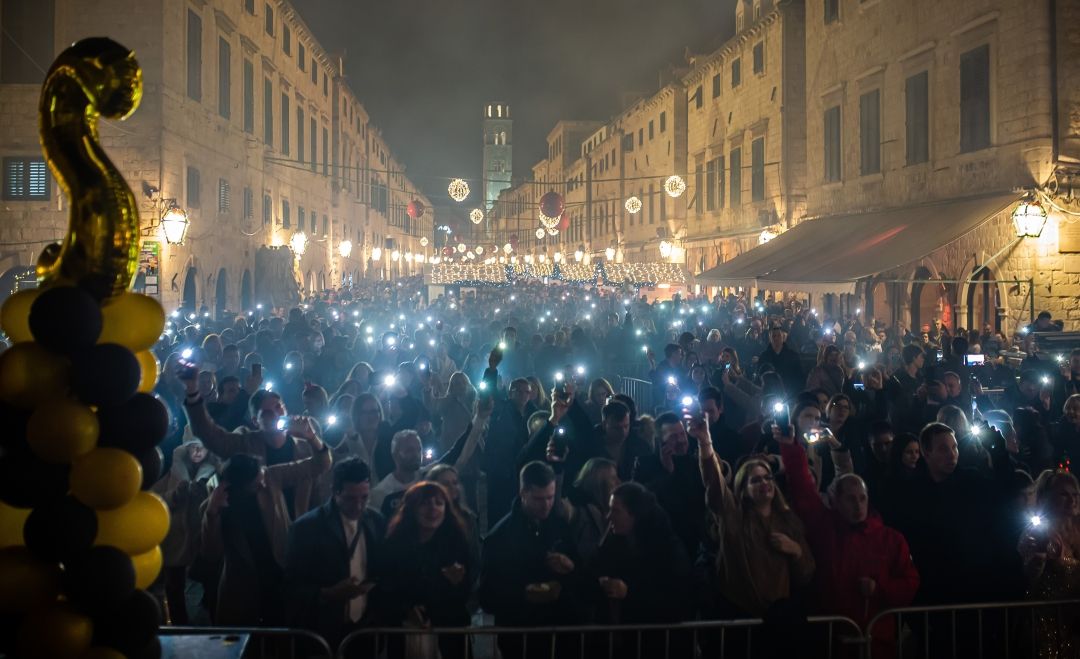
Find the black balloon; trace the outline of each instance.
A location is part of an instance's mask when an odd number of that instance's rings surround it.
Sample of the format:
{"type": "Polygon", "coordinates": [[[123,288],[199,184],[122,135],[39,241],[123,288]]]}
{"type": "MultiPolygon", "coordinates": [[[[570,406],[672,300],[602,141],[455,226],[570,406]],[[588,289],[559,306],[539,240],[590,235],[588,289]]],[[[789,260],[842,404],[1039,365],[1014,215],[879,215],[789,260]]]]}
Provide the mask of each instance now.
{"type": "Polygon", "coordinates": [[[20,445],[6,446],[4,453],[0,460],[0,499],[9,505],[21,508],[33,508],[46,501],[60,498],[67,492],[70,465],[46,463],[31,453],[23,438],[20,445]]]}
{"type": "Polygon", "coordinates": [[[147,647],[156,637],[162,618],[161,611],[156,598],[146,591],[139,590],[131,594],[116,606],[101,610],[94,616],[94,644],[112,647],[129,657],[144,656],[142,652],[153,649],[147,647]]]}
{"type": "Polygon", "coordinates": [[[154,636],[146,645],[139,649],[124,653],[128,659],[161,659],[163,653],[161,643],[158,637],[154,636]]]}
{"type": "Polygon", "coordinates": [[[67,592],[86,612],[92,614],[96,611],[117,606],[129,598],[135,591],[135,569],[129,556],[120,549],[110,546],[95,546],[65,564],[65,584],[67,592]]]}
{"type": "Polygon", "coordinates": [[[26,410],[21,410],[0,402],[0,428],[4,428],[0,435],[0,456],[13,451],[22,453],[29,452],[29,447],[26,441],[26,430],[30,412],[26,410]]]}
{"type": "Polygon", "coordinates": [[[92,295],[78,287],[67,286],[50,288],[39,295],[31,306],[28,320],[30,329],[36,341],[53,352],[69,353],[76,352],[93,346],[97,341],[102,331],[103,319],[99,304],[92,295]]]}
{"type": "Polygon", "coordinates": [[[164,437],[168,429],[169,414],[165,405],[153,395],[145,393],[137,393],[119,406],[106,406],[99,408],[97,414],[100,425],[100,432],[98,446],[120,448],[136,455],[157,445],[164,437]]]}
{"type": "Polygon", "coordinates": [[[144,491],[148,490],[160,479],[162,470],[163,462],[161,450],[156,446],[144,450],[135,456],[142,467],[143,473],[143,480],[140,489],[144,491]]]}
{"type": "Polygon", "coordinates": [[[72,388],[81,400],[88,404],[103,406],[114,406],[122,404],[136,393],[141,377],[141,370],[137,358],[128,348],[115,344],[100,344],[92,347],[72,357],[73,365],[71,379],[72,388]]]}
{"type": "Polygon", "coordinates": [[[97,534],[97,517],[94,510],[69,496],[39,504],[32,511],[24,524],[24,538],[27,548],[42,560],[66,562],[81,555],[90,549],[97,534]]]}

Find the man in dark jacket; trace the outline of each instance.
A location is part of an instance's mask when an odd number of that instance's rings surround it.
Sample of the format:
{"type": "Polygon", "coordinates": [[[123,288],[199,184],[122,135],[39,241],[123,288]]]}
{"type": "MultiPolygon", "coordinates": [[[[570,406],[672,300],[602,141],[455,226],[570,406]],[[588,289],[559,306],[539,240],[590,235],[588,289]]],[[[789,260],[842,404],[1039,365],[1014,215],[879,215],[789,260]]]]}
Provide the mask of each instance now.
{"type": "Polygon", "coordinates": [[[773,323],[769,330],[769,344],[760,355],[758,359],[758,368],[768,363],[782,380],[786,396],[790,398],[795,396],[805,388],[806,378],[798,353],[786,345],[787,333],[783,326],[779,323],[773,323]]]}
{"type": "Polygon", "coordinates": [[[638,459],[632,480],[645,486],[656,495],[657,501],[670,518],[673,530],[683,542],[688,556],[696,556],[706,529],[706,518],[705,489],[695,453],[691,449],[686,430],[679,415],[669,412],[659,416],[656,421],[656,429],[659,441],[659,450],[654,454],[638,459]]]}
{"type": "Polygon", "coordinates": [[[318,633],[334,647],[348,633],[362,622],[377,622],[367,604],[367,596],[377,581],[381,558],[380,553],[386,528],[383,517],[375,510],[365,510],[371,487],[371,471],[366,463],[354,456],[334,465],[332,496],[326,503],[297,519],[289,531],[285,562],[285,579],[292,624],[318,633]]]}
{"type": "Polygon", "coordinates": [[[988,478],[971,469],[957,469],[959,455],[955,433],[947,426],[937,422],[926,425],[920,436],[920,443],[927,470],[901,489],[897,500],[904,503],[895,510],[896,526],[908,540],[913,558],[921,576],[921,586],[917,601],[923,604],[947,604],[986,601],[1009,601],[1023,594],[1014,590],[1018,581],[1019,562],[1015,552],[1016,538],[1009,536],[1008,493],[1012,470],[1004,440],[998,434],[989,440],[994,468],[994,478],[988,478]]]}
{"type": "Polygon", "coordinates": [[[714,387],[706,387],[699,392],[697,399],[700,407],[708,422],[714,450],[719,457],[733,467],[743,455],[747,453],[747,448],[743,446],[739,433],[729,426],[726,418],[723,392],[714,387]]]}
{"type": "Polygon", "coordinates": [[[516,458],[529,440],[527,420],[536,409],[530,401],[532,385],[527,379],[519,378],[511,381],[507,398],[503,399],[496,394],[498,378],[497,368],[502,358],[502,352],[496,347],[489,356],[489,368],[485,371],[480,392],[486,397],[490,391],[495,398],[495,406],[487,433],[482,464],[487,477],[487,518],[491,524],[503,517],[509,510],[516,491],[516,458]]]}
{"type": "MultiPolygon", "coordinates": [[[[514,502],[511,512],[496,525],[484,540],[478,587],[479,601],[484,610],[493,614],[495,626],[545,626],[573,624],[579,621],[578,608],[579,570],[567,522],[561,517],[552,513],[555,501],[555,474],[549,466],[540,462],[531,462],[521,470],[519,498],[514,502]]],[[[515,636],[499,635],[498,642],[502,656],[507,659],[551,656],[551,635],[534,635],[525,639],[515,636]]],[[[558,645],[560,653],[574,649],[560,638],[558,645]]],[[[576,651],[567,656],[577,656],[576,651]]]]}

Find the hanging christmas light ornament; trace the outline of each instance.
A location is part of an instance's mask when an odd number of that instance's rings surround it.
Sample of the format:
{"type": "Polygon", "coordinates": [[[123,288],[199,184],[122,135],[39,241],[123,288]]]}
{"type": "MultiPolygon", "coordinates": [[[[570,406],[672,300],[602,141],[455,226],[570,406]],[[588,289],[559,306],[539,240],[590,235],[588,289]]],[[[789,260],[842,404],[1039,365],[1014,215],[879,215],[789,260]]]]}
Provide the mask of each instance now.
{"type": "Polygon", "coordinates": [[[462,179],[458,178],[451,181],[448,187],[448,195],[454,200],[458,202],[464,201],[469,195],[470,191],[468,183],[462,179]]]}
{"type": "Polygon", "coordinates": [[[549,236],[554,236],[559,234],[559,229],[554,227],[549,227],[546,231],[549,236]]]}
{"type": "Polygon", "coordinates": [[[348,258],[351,254],[353,245],[351,241],[347,240],[343,240],[339,245],[339,254],[344,258],[348,258]]]}
{"type": "Polygon", "coordinates": [[[421,237],[420,241],[419,241],[421,246],[424,247],[428,246],[429,242],[428,238],[426,237],[421,237]]]}
{"type": "Polygon", "coordinates": [[[465,244],[463,243],[458,243],[456,248],[458,253],[462,253],[466,252],[467,248],[465,244]]]}
{"type": "Polygon", "coordinates": [[[507,243],[503,245],[503,252],[508,255],[513,251],[513,248],[510,243],[507,243]]]}
{"type": "Polygon", "coordinates": [[[685,181],[678,175],[672,175],[666,179],[664,186],[665,191],[671,198],[678,198],[685,192],[687,187],[685,181]]]}
{"type": "Polygon", "coordinates": [[[616,251],[613,247],[608,247],[605,251],[605,255],[606,259],[610,261],[615,259],[616,251]]]}
{"type": "Polygon", "coordinates": [[[636,196],[630,196],[626,201],[624,205],[627,211],[632,214],[636,214],[641,211],[642,207],[642,203],[640,199],[636,196]]]}
{"type": "Polygon", "coordinates": [[[537,228],[535,234],[537,239],[539,240],[543,239],[546,234],[545,229],[543,228],[537,228]]]}
{"type": "Polygon", "coordinates": [[[484,253],[485,249],[482,245],[477,245],[475,249],[476,253],[481,255],[484,253]]]}
{"type": "Polygon", "coordinates": [[[424,215],[425,211],[425,206],[421,201],[414,199],[407,204],[407,213],[411,219],[418,219],[424,215]]]}
{"type": "Polygon", "coordinates": [[[559,218],[563,213],[565,209],[565,202],[563,196],[558,193],[553,191],[549,191],[542,196],[539,203],[541,213],[550,218],[559,218]]]}
{"type": "Polygon", "coordinates": [[[475,255],[473,251],[468,251],[466,254],[466,258],[471,259],[469,260],[475,259],[475,255]]]}
{"type": "Polygon", "coordinates": [[[484,212],[478,208],[474,208],[470,213],[469,217],[473,224],[479,224],[483,221],[484,217],[484,212]]]}

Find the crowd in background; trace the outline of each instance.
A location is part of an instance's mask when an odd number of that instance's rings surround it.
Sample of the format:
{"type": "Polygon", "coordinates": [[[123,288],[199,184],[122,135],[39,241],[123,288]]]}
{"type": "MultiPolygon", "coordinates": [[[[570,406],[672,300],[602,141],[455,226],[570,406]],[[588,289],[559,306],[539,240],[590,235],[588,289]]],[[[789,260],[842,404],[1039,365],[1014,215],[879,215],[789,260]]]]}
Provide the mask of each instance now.
{"type": "MultiPolygon", "coordinates": [[[[938,320],[923,328],[884,325],[858,312],[832,317],[794,301],[692,296],[650,301],[629,291],[536,283],[469,289],[428,299],[420,280],[410,279],[325,292],[290,310],[259,307],[217,320],[204,309],[177,309],[156,351],[164,367],[156,392],[173,412],[169,438],[163,443],[165,475],[155,488],[173,512],[162,585],[171,622],[307,627],[335,643],[358,626],[465,627],[479,610],[500,626],[655,623],[757,617],[795,629],[808,613],[844,615],[863,625],[884,609],[906,606],[1080,597],[1080,487],[1068,468],[1080,449],[1080,353],[1042,354],[1032,335],[1057,329],[1048,313],[1010,338],[991,328],[950,328],[938,320]],[[199,602],[187,601],[196,583],[203,594],[199,602]]],[[[395,655],[465,657],[461,642],[420,637],[392,644],[395,655]]],[[[1040,615],[1037,631],[1045,646],[1075,653],[1077,631],[1055,615],[1040,615]]],[[[544,654],[543,638],[523,647],[500,638],[503,657],[544,654]]],[[[890,646],[906,629],[877,625],[874,648],[890,646]]],[[[641,635],[620,640],[623,648],[660,641],[641,635]]],[[[585,650],[567,641],[559,652],[585,650]]]]}

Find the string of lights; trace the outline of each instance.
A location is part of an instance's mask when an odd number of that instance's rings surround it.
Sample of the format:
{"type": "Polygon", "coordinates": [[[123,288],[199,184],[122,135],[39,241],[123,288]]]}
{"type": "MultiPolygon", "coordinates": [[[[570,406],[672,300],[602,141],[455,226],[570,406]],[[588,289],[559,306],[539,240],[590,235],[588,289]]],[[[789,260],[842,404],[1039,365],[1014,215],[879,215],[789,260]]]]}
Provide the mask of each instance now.
{"type": "Polygon", "coordinates": [[[431,266],[431,283],[437,285],[485,286],[505,287],[518,280],[533,279],[551,279],[578,284],[593,284],[600,282],[609,286],[631,285],[636,287],[653,286],[661,283],[680,285],[686,282],[686,273],[678,264],[662,262],[648,263],[614,263],[599,261],[591,264],[583,263],[516,263],[506,264],[438,263],[431,266]]]}

